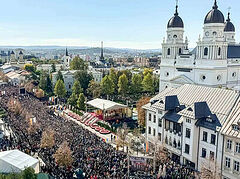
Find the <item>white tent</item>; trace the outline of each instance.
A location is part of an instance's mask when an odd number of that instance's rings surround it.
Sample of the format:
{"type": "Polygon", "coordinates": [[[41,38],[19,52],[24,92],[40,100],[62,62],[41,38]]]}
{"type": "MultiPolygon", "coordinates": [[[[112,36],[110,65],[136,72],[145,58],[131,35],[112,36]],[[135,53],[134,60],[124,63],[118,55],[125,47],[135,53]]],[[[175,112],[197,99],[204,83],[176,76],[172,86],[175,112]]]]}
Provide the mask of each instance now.
{"type": "Polygon", "coordinates": [[[112,101],[98,98],[95,99],[88,102],[87,103],[87,104],[92,106],[101,110],[114,110],[118,109],[127,108],[127,106],[122,104],[117,103],[112,101]]]}
{"type": "Polygon", "coordinates": [[[6,151],[0,152],[0,173],[19,173],[28,167],[32,167],[35,171],[35,173],[39,173],[39,160],[32,157],[18,150],[8,150],[10,151],[6,151]]]}

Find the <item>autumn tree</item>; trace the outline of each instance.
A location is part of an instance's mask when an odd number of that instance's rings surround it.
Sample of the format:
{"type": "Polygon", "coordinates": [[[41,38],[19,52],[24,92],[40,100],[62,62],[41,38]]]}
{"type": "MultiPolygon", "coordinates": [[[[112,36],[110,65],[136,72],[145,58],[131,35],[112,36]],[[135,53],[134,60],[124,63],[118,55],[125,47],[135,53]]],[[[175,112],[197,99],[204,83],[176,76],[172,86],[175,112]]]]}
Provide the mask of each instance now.
{"type": "Polygon", "coordinates": [[[56,95],[61,98],[64,98],[65,97],[67,92],[63,81],[62,80],[58,80],[55,86],[54,91],[55,95],[56,95]]]}
{"type": "Polygon", "coordinates": [[[109,79],[113,82],[113,85],[114,91],[117,91],[118,83],[118,77],[116,72],[114,68],[111,68],[110,71],[109,75],[109,79]]]}
{"type": "Polygon", "coordinates": [[[7,105],[8,109],[8,110],[16,115],[20,115],[22,110],[22,108],[21,104],[18,99],[10,98],[7,105]]]}
{"type": "Polygon", "coordinates": [[[44,91],[41,89],[35,89],[35,96],[38,98],[43,98],[44,96],[44,91]]]}
{"type": "Polygon", "coordinates": [[[60,146],[54,155],[54,157],[56,162],[59,166],[68,167],[72,165],[73,160],[72,156],[72,152],[68,145],[68,144],[65,140],[60,146]]]}
{"type": "Polygon", "coordinates": [[[151,98],[149,97],[142,97],[137,103],[136,105],[138,113],[138,121],[139,125],[144,127],[145,125],[145,110],[141,107],[143,106],[148,103],[149,103],[149,102],[151,98]]]}
{"type": "Polygon", "coordinates": [[[55,132],[53,130],[49,129],[45,130],[42,134],[41,144],[41,148],[52,148],[55,144],[55,137],[54,139],[55,132]]]}
{"type": "Polygon", "coordinates": [[[101,93],[101,85],[93,80],[91,80],[88,87],[87,92],[87,93],[93,97],[93,98],[97,98],[100,97],[101,93]]]}
{"type": "Polygon", "coordinates": [[[201,172],[199,173],[199,177],[202,179],[221,179],[221,172],[216,160],[217,159],[211,158],[207,158],[209,159],[204,159],[206,160],[202,162],[201,167],[201,172]]]}
{"type": "Polygon", "coordinates": [[[32,82],[29,82],[25,84],[25,88],[27,92],[32,93],[33,93],[33,88],[34,90],[35,86],[32,82]]]}
{"type": "Polygon", "coordinates": [[[118,92],[123,95],[127,95],[126,94],[128,91],[128,80],[126,75],[124,74],[119,77],[118,86],[118,92]]]}
{"type": "Polygon", "coordinates": [[[4,82],[8,82],[8,78],[7,77],[4,73],[0,71],[0,80],[2,80],[4,82]]]}
{"type": "Polygon", "coordinates": [[[118,138],[117,141],[118,145],[123,147],[123,152],[124,150],[124,146],[128,145],[127,144],[127,137],[129,130],[129,128],[128,128],[126,123],[124,123],[122,127],[117,129],[117,134],[118,138]]]}

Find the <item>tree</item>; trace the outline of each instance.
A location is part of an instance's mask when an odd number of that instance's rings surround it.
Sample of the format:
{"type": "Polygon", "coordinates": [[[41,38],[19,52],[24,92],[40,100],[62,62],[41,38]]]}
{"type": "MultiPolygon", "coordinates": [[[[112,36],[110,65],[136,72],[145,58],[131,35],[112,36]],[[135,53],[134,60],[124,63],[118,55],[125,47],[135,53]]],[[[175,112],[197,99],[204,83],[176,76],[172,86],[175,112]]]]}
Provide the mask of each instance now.
{"type": "Polygon", "coordinates": [[[74,107],[76,107],[78,98],[76,94],[74,93],[72,93],[70,97],[69,96],[67,103],[68,101],[68,104],[74,107]]]}
{"type": "Polygon", "coordinates": [[[22,111],[22,109],[23,109],[21,104],[19,100],[17,99],[13,99],[15,98],[11,97],[8,102],[7,106],[9,111],[15,114],[16,115],[20,115],[22,111]]]}
{"type": "Polygon", "coordinates": [[[128,80],[126,75],[124,74],[119,77],[118,86],[118,92],[123,95],[125,95],[128,91],[128,80]]]}
{"type": "Polygon", "coordinates": [[[201,179],[219,179],[223,178],[221,176],[221,170],[217,163],[216,159],[212,158],[208,158],[203,161],[202,160],[201,168],[201,172],[199,174],[201,179]]]}
{"type": "Polygon", "coordinates": [[[147,92],[153,93],[154,91],[153,77],[152,76],[149,72],[145,77],[144,75],[144,78],[142,82],[143,88],[144,91],[147,92]]]}
{"type": "Polygon", "coordinates": [[[56,95],[61,98],[64,98],[65,97],[67,92],[66,91],[64,83],[62,80],[58,80],[55,86],[54,91],[55,95],[56,95]]]}
{"type": "Polygon", "coordinates": [[[113,87],[115,91],[117,91],[118,79],[118,77],[116,72],[113,67],[112,69],[111,67],[109,75],[109,79],[113,82],[113,87]]]}
{"type": "Polygon", "coordinates": [[[66,167],[70,167],[72,164],[73,160],[72,156],[72,152],[68,145],[68,144],[65,140],[60,146],[54,155],[55,160],[58,165],[61,166],[66,167]]]}
{"type": "Polygon", "coordinates": [[[131,85],[131,91],[133,94],[140,93],[142,90],[142,78],[140,74],[135,74],[132,76],[131,85]]]}
{"type": "Polygon", "coordinates": [[[35,68],[33,64],[25,64],[24,67],[25,70],[29,72],[34,73],[35,72],[35,68]]]}
{"type": "Polygon", "coordinates": [[[80,93],[79,97],[77,101],[77,105],[78,109],[83,110],[85,110],[85,97],[83,93],[80,93]]]}
{"type": "Polygon", "coordinates": [[[35,173],[34,169],[30,167],[26,168],[22,173],[22,178],[25,179],[37,179],[37,175],[35,173]]]}
{"type": "Polygon", "coordinates": [[[136,105],[138,114],[138,123],[139,125],[144,127],[145,125],[145,110],[141,107],[144,105],[148,103],[149,103],[149,102],[151,98],[149,97],[142,97],[137,103],[136,105]]]}
{"type": "Polygon", "coordinates": [[[87,63],[84,62],[84,60],[77,56],[70,62],[70,69],[73,70],[82,70],[86,71],[87,69],[87,63]]]}
{"type": "Polygon", "coordinates": [[[49,129],[47,130],[45,130],[42,134],[41,144],[41,148],[51,148],[55,145],[55,141],[54,137],[55,133],[53,130],[49,129]]]}
{"type": "Polygon", "coordinates": [[[52,69],[51,70],[52,73],[56,72],[56,66],[54,62],[51,66],[52,69]]]}
{"type": "Polygon", "coordinates": [[[60,80],[62,80],[64,83],[64,79],[62,74],[60,70],[59,70],[57,74],[57,81],[60,80]]]}
{"type": "Polygon", "coordinates": [[[75,80],[75,81],[72,88],[72,93],[77,94],[75,95],[79,96],[79,94],[83,92],[83,89],[82,89],[79,81],[77,80],[75,80]]]}
{"type": "Polygon", "coordinates": [[[117,138],[118,142],[117,140],[118,145],[123,147],[123,151],[124,151],[124,147],[127,143],[127,137],[129,130],[129,128],[128,128],[126,123],[123,123],[122,127],[117,129],[117,133],[118,139],[117,138]]]}
{"type": "Polygon", "coordinates": [[[87,91],[89,95],[90,94],[93,98],[97,98],[100,97],[101,93],[101,85],[98,83],[97,83],[93,80],[90,81],[87,91]]]}
{"type": "Polygon", "coordinates": [[[50,75],[48,74],[47,73],[46,84],[45,90],[48,95],[51,96],[53,92],[52,83],[51,78],[50,80],[50,75]]]}
{"type": "Polygon", "coordinates": [[[159,92],[159,77],[155,76],[153,77],[154,89],[155,92],[159,92]]]}
{"type": "Polygon", "coordinates": [[[47,85],[46,81],[47,82],[46,78],[46,74],[42,69],[40,77],[39,86],[41,89],[45,91],[47,86],[47,85]]]}
{"type": "Polygon", "coordinates": [[[112,81],[113,80],[110,80],[108,75],[106,76],[102,79],[101,84],[102,93],[105,95],[112,95],[114,92],[114,85],[112,81]]]}
{"type": "Polygon", "coordinates": [[[150,68],[145,68],[143,72],[144,77],[145,76],[149,73],[152,75],[153,74],[153,70],[150,68]]]}
{"type": "Polygon", "coordinates": [[[43,98],[44,96],[44,91],[41,89],[35,89],[35,96],[38,98],[43,98]]]}
{"type": "Polygon", "coordinates": [[[82,87],[84,92],[86,92],[87,89],[90,82],[93,78],[92,75],[87,73],[87,71],[83,71],[84,70],[80,71],[77,71],[75,74],[75,80],[79,81],[80,85],[81,83],[81,87],[82,87]]]}

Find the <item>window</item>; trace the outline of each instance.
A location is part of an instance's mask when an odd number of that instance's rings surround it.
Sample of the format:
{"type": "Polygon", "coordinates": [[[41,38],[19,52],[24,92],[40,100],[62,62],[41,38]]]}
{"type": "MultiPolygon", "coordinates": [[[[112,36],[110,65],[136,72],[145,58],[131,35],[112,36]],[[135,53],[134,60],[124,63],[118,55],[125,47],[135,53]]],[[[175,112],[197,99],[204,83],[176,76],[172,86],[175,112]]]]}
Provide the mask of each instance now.
{"type": "Polygon", "coordinates": [[[218,81],[222,80],[221,79],[221,75],[218,75],[217,78],[218,81]]]}
{"type": "Polygon", "coordinates": [[[208,48],[206,48],[208,47],[204,48],[204,56],[207,56],[208,54],[208,48]]]}
{"type": "Polygon", "coordinates": [[[187,144],[185,144],[185,153],[189,154],[189,145],[187,144]]]}
{"type": "Polygon", "coordinates": [[[151,121],[151,113],[149,113],[149,121],[151,121]]]}
{"type": "Polygon", "coordinates": [[[191,119],[190,118],[186,118],[186,121],[187,123],[191,123],[191,119]]]}
{"type": "Polygon", "coordinates": [[[233,72],[232,75],[232,77],[236,77],[236,72],[233,72]]]}
{"type": "Polygon", "coordinates": [[[239,125],[233,124],[232,126],[233,130],[238,131],[240,130],[240,129],[239,125]]]}
{"type": "Polygon", "coordinates": [[[238,172],[239,172],[239,167],[240,163],[238,161],[234,161],[234,170],[238,172]]]}
{"type": "Polygon", "coordinates": [[[227,157],[225,159],[225,167],[230,168],[231,159],[227,157]]]}
{"type": "Polygon", "coordinates": [[[236,143],[235,150],[236,153],[240,153],[240,143],[236,143]]]}
{"type": "Polygon", "coordinates": [[[180,47],[179,49],[179,54],[183,53],[182,52],[182,49],[180,47]]]}
{"type": "Polygon", "coordinates": [[[151,127],[149,127],[148,130],[148,134],[151,134],[151,127]]]}
{"type": "Polygon", "coordinates": [[[216,36],[217,34],[216,30],[215,32],[214,30],[213,35],[216,36]]]}
{"type": "Polygon", "coordinates": [[[218,56],[222,55],[221,54],[221,48],[219,46],[218,51],[218,56]]]}
{"type": "Polygon", "coordinates": [[[69,85],[69,89],[71,89],[71,85],[69,85]]]}
{"type": "Polygon", "coordinates": [[[210,151],[210,160],[214,160],[214,155],[215,157],[214,153],[215,152],[210,151]]]}
{"type": "Polygon", "coordinates": [[[216,135],[212,134],[211,135],[211,144],[215,145],[216,137],[216,135]]]}
{"type": "Polygon", "coordinates": [[[160,117],[158,120],[158,126],[161,127],[162,127],[162,119],[160,117]]]}
{"type": "Polygon", "coordinates": [[[161,142],[161,133],[158,133],[158,138],[161,142]]]}
{"type": "Polygon", "coordinates": [[[172,54],[171,53],[170,47],[169,49],[168,47],[167,54],[168,55],[172,54]]]}
{"type": "Polygon", "coordinates": [[[207,78],[206,77],[205,75],[201,75],[200,79],[203,81],[207,78]]]}
{"type": "Polygon", "coordinates": [[[203,139],[202,140],[206,142],[207,142],[207,137],[208,133],[204,131],[203,132],[203,139]]]}
{"type": "Polygon", "coordinates": [[[202,148],[202,157],[205,158],[206,158],[206,149],[204,148],[202,148]]]}
{"type": "Polygon", "coordinates": [[[156,123],[156,115],[154,115],[153,118],[153,122],[156,123]]]}
{"type": "Polygon", "coordinates": [[[186,128],[186,137],[189,138],[190,138],[191,132],[192,131],[188,128],[186,128]]]}
{"type": "Polygon", "coordinates": [[[232,141],[228,139],[227,142],[227,147],[226,145],[227,149],[231,150],[232,148],[232,141]]]}
{"type": "Polygon", "coordinates": [[[153,130],[153,136],[157,135],[156,134],[156,130],[154,128],[153,130]]]}

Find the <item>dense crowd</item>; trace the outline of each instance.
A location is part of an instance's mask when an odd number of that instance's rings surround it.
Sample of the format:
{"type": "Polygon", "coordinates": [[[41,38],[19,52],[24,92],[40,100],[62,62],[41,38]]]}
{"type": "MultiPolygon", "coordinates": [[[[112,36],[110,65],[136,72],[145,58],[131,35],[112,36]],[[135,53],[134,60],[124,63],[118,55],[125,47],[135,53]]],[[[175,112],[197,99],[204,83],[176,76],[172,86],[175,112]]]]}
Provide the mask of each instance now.
{"type": "Polygon", "coordinates": [[[10,124],[12,130],[17,137],[17,141],[14,143],[5,142],[6,146],[2,146],[3,149],[10,148],[17,148],[25,152],[33,155],[35,154],[41,158],[46,165],[42,167],[42,171],[47,173],[56,178],[72,178],[75,169],[81,169],[85,174],[85,178],[127,178],[127,159],[126,154],[115,150],[112,146],[104,142],[103,140],[92,133],[73,122],[57,116],[44,104],[30,95],[20,96],[17,88],[9,86],[1,86],[0,91],[5,91],[6,93],[0,97],[0,103],[4,109],[8,109],[7,105],[10,98],[12,97],[19,100],[24,110],[31,112],[32,116],[36,117],[36,124],[38,127],[34,133],[29,133],[28,130],[29,126],[28,121],[22,118],[21,115],[16,115],[8,111],[8,117],[5,121],[10,124]],[[58,166],[54,159],[53,155],[56,151],[63,141],[67,141],[72,151],[72,156],[74,160],[72,166],[66,169],[58,166]],[[41,148],[40,145],[43,131],[50,128],[55,131],[55,146],[51,149],[41,148]]]}
{"type": "MultiPolygon", "coordinates": [[[[84,174],[86,178],[94,179],[105,178],[122,179],[127,178],[128,173],[127,170],[127,154],[122,152],[117,151],[109,144],[105,143],[102,139],[74,122],[55,115],[53,111],[47,105],[30,95],[19,95],[19,88],[8,86],[0,86],[0,91],[6,91],[2,96],[0,92],[0,106],[8,111],[8,117],[3,120],[10,126],[13,133],[10,134],[10,139],[5,138],[0,140],[0,150],[18,149],[28,154],[40,157],[46,165],[41,166],[41,170],[46,173],[55,178],[73,178],[75,169],[80,169],[84,174]],[[71,167],[66,168],[58,166],[53,156],[63,141],[67,141],[72,152],[73,162],[71,167]],[[20,115],[16,115],[15,113],[8,110],[8,104],[10,99],[14,99],[19,101],[22,107],[22,111],[26,111],[36,118],[36,120],[33,125],[36,127],[34,131],[29,133],[29,122],[20,115]],[[55,144],[51,149],[43,148],[40,147],[42,135],[44,131],[49,129],[54,130],[55,144]]],[[[160,165],[159,173],[158,177],[162,179],[177,178],[193,178],[191,171],[173,162],[163,163],[165,164],[160,165]]],[[[137,177],[132,178],[140,178],[136,176],[146,176],[146,178],[151,178],[153,177],[148,177],[149,171],[139,174],[133,170],[132,175],[137,177]]]]}

